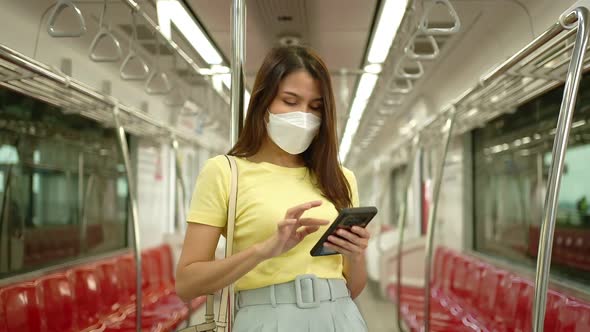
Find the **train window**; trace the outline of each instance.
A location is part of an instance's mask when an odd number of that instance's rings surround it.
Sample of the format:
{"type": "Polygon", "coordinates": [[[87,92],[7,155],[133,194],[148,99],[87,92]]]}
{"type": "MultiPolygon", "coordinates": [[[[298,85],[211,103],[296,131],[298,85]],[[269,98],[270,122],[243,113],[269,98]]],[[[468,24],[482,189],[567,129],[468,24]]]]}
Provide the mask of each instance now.
{"type": "MultiPolygon", "coordinates": [[[[539,236],[553,141],[564,87],[554,90],[522,106],[514,113],[501,116],[473,132],[474,164],[474,200],[475,244],[476,250],[504,257],[519,263],[534,266],[537,256],[539,236]]],[[[567,151],[564,174],[560,190],[552,262],[552,274],[590,285],[590,262],[586,257],[590,249],[590,156],[590,75],[586,75],[582,80],[567,151]]]]}
{"type": "Polygon", "coordinates": [[[114,131],[94,122],[19,93],[0,88],[0,278],[18,274],[65,262],[122,248],[127,247],[128,191],[127,183],[114,131]]]}

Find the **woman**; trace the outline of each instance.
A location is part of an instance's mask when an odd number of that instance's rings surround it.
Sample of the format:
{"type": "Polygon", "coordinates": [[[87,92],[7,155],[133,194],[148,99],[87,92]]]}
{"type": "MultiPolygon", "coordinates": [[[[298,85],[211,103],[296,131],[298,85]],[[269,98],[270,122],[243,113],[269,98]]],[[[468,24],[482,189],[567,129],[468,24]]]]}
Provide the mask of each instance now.
{"type": "Polygon", "coordinates": [[[217,156],[207,161],[198,177],[188,216],[188,225],[177,272],[176,286],[178,294],[185,300],[214,292],[235,282],[237,309],[233,331],[366,331],[366,325],[352,299],[359,295],[366,283],[364,253],[369,237],[366,229],[355,227],[350,231],[342,230],[338,237],[331,237],[327,246],[342,254],[312,258],[309,251],[338,214],[337,209],[359,205],[356,181],[352,172],[339,166],[337,155],[335,103],[328,70],[322,60],[310,49],[302,47],[280,47],[272,50],[265,59],[256,77],[244,127],[238,141],[228,154],[235,156],[239,173],[233,256],[222,260],[214,260],[215,248],[226,224],[230,174],[229,164],[224,156],[217,156]]]}

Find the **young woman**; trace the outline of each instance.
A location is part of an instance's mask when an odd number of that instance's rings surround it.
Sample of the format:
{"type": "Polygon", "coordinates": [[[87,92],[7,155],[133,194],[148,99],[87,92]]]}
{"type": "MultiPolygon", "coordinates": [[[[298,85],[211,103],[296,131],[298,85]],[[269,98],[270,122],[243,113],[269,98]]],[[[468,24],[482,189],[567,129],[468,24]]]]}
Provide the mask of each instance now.
{"type": "Polygon", "coordinates": [[[198,177],[188,216],[189,223],[177,271],[176,286],[179,296],[186,300],[215,292],[235,281],[237,314],[232,332],[253,331],[366,331],[366,325],[352,299],[359,295],[366,283],[364,252],[370,235],[364,228],[355,227],[350,231],[342,230],[338,237],[331,237],[327,246],[341,254],[313,258],[309,252],[336,216],[340,208],[358,206],[357,184],[353,173],[338,164],[335,103],[329,73],[323,61],[312,50],[302,47],[280,47],[272,50],[265,59],[256,77],[244,127],[237,143],[228,154],[236,157],[239,174],[233,256],[217,261],[214,256],[217,243],[226,226],[230,178],[229,164],[224,156],[217,156],[207,161],[198,177]]]}

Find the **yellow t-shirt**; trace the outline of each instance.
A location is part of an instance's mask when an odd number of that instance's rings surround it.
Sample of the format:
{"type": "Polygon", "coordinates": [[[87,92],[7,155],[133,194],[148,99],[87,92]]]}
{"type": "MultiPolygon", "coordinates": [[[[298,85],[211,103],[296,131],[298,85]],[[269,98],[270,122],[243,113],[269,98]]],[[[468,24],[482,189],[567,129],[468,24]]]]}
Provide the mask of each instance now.
{"type": "MultiPolygon", "coordinates": [[[[234,235],[234,254],[270,237],[277,229],[276,224],[283,219],[287,210],[292,207],[312,200],[322,200],[323,204],[304,213],[303,217],[321,218],[332,221],[337,217],[337,211],[333,204],[323,197],[320,190],[314,184],[306,167],[288,168],[265,162],[257,163],[235,157],[238,168],[238,187],[236,221],[234,235]]],[[[291,281],[299,274],[314,274],[321,278],[343,278],[343,264],[341,255],[333,255],[321,257],[312,257],[309,252],[314,245],[329,226],[325,226],[308,236],[298,245],[284,254],[262,262],[236,282],[236,290],[253,289],[291,281]]],[[[207,161],[197,179],[188,216],[187,221],[214,226],[222,228],[226,226],[230,176],[229,164],[225,156],[219,155],[207,161]]],[[[344,173],[351,187],[353,206],[358,206],[358,195],[355,174],[343,167],[344,173]]]]}

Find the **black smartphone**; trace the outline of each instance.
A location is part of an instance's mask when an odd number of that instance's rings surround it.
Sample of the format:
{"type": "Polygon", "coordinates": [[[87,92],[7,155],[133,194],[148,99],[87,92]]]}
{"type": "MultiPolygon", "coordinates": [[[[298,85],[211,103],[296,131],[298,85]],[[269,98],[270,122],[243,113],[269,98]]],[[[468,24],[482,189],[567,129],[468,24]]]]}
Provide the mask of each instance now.
{"type": "Polygon", "coordinates": [[[347,208],[341,209],[337,218],[310,251],[311,256],[322,256],[338,254],[336,251],[324,247],[324,243],[330,235],[338,236],[335,232],[340,229],[344,228],[350,230],[353,226],[366,227],[373,218],[378,212],[376,207],[359,207],[355,208],[347,208]]]}

